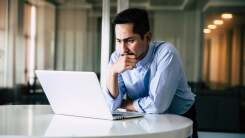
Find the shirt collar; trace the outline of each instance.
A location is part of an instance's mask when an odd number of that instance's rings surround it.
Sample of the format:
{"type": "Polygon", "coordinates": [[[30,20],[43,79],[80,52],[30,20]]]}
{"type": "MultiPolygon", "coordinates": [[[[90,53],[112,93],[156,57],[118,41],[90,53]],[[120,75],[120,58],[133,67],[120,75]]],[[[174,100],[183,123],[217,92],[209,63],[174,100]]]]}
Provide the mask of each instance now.
{"type": "Polygon", "coordinates": [[[153,47],[152,44],[149,44],[149,46],[146,56],[142,59],[136,63],[136,67],[138,67],[146,65],[149,61],[151,59],[153,47]]]}

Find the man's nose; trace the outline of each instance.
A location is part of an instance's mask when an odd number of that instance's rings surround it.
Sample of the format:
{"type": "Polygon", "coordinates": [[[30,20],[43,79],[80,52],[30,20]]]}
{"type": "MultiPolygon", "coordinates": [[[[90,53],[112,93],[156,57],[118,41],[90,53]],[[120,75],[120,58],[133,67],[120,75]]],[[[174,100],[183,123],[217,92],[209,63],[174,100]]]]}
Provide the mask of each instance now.
{"type": "Polygon", "coordinates": [[[124,53],[128,53],[129,49],[128,49],[126,44],[123,42],[122,41],[120,48],[121,46],[121,52],[124,53]]]}

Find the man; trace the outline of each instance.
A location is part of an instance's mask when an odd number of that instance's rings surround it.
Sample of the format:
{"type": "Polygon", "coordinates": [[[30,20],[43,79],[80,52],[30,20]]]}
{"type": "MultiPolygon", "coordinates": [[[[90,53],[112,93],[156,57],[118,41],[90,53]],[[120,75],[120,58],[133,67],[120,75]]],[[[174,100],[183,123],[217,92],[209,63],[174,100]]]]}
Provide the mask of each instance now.
{"type": "Polygon", "coordinates": [[[151,42],[151,36],[147,12],[144,10],[134,8],[123,11],[117,15],[114,21],[115,34],[116,38],[116,50],[111,56],[109,64],[109,69],[107,79],[107,90],[105,90],[105,95],[113,111],[120,107],[130,111],[134,111],[148,113],[155,113],[159,114],[164,113],[172,113],[186,116],[192,119],[194,123],[194,133],[196,136],[196,125],[194,105],[195,97],[188,85],[179,54],[178,53],[172,44],[165,42],[151,42]],[[122,98],[127,95],[126,101],[122,98]]]}

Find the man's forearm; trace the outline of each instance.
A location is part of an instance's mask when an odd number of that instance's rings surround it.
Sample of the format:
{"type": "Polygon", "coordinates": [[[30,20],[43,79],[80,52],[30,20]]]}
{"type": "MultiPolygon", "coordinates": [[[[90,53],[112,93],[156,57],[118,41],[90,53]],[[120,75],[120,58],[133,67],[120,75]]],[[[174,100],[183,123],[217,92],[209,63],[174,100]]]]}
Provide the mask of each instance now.
{"type": "Polygon", "coordinates": [[[110,93],[113,98],[116,98],[117,97],[119,92],[118,91],[118,74],[113,72],[111,69],[108,74],[107,84],[107,88],[108,88],[110,93]]]}

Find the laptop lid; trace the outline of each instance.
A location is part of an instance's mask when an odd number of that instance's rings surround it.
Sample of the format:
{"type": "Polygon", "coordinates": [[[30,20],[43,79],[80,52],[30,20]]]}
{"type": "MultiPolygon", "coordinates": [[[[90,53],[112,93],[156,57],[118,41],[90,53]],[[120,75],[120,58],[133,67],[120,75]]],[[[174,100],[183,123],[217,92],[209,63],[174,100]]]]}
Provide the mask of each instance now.
{"type": "Polygon", "coordinates": [[[113,118],[109,108],[108,107],[101,89],[100,84],[96,75],[94,72],[85,72],[63,71],[57,71],[37,70],[36,72],[37,76],[46,95],[55,114],[67,115],[78,116],[88,117],[93,118],[108,119],[112,120],[113,118]]]}

